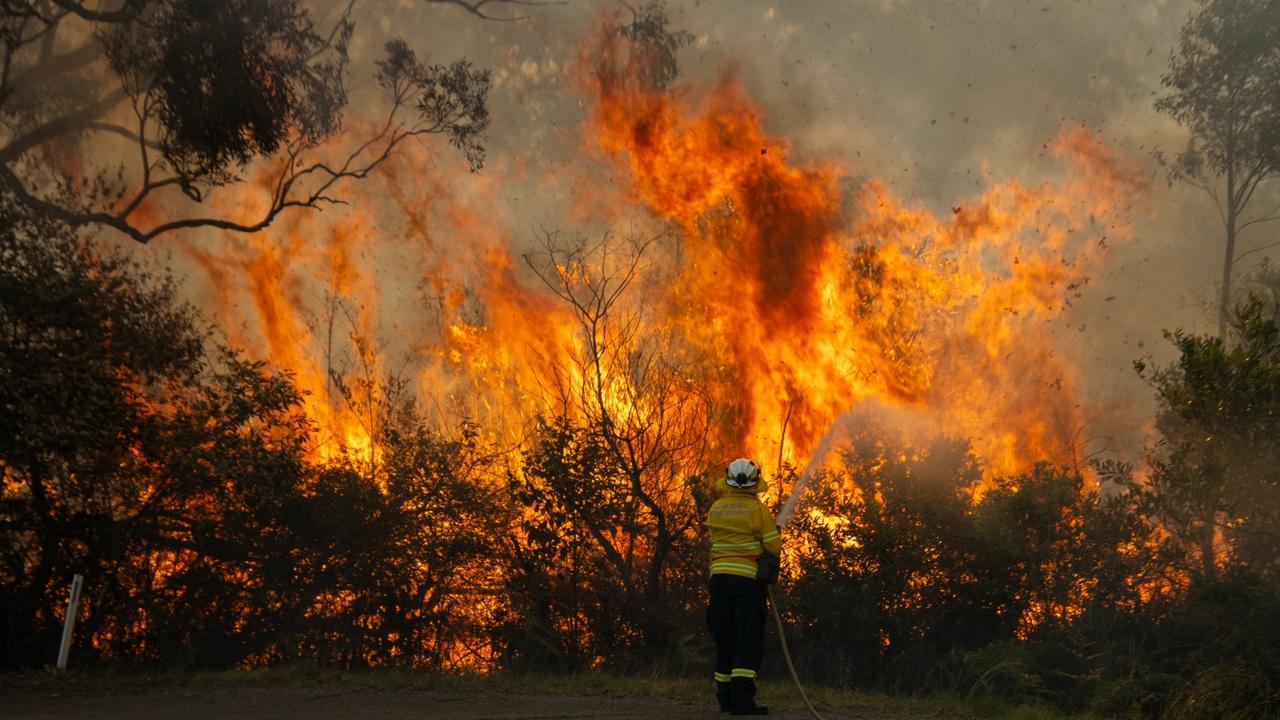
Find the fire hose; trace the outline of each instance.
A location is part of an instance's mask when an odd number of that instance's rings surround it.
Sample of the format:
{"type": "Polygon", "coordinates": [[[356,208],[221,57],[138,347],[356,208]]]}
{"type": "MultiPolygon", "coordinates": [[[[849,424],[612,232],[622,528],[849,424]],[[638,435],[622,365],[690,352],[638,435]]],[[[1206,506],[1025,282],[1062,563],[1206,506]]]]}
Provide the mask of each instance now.
{"type": "Polygon", "coordinates": [[[770,587],[768,594],[771,610],[777,627],[779,639],[786,665],[803,702],[812,716],[817,720],[825,720],[810,701],[799,679],[791,657],[785,635],[785,630],[772,589],[770,587]]]}
{"type": "MultiPolygon", "coordinates": [[[[777,629],[780,643],[788,670],[800,696],[810,714],[817,720],[825,720],[809,699],[798,676],[787,644],[784,626],[772,588],[766,586],[770,605],[777,629]]],[[[820,441],[818,449],[807,464],[785,505],[779,519],[778,531],[787,524],[807,478],[812,472],[814,463],[822,454],[833,433],[830,429],[825,437],[820,441]]],[[[787,427],[795,404],[789,402],[783,420],[777,462],[778,474],[782,472],[787,427]]]]}

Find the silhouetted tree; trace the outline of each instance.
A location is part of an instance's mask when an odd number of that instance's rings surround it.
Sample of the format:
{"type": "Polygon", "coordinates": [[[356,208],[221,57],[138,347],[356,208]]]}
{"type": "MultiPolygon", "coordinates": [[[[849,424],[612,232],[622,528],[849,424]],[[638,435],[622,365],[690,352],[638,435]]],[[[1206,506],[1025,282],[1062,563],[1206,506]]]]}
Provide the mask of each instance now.
{"type": "Polygon", "coordinates": [[[1156,108],[1187,128],[1191,135],[1187,147],[1174,157],[1168,173],[1170,180],[1186,181],[1210,194],[1215,202],[1225,229],[1225,247],[1219,308],[1219,335],[1225,337],[1230,318],[1232,272],[1241,232],[1252,226],[1280,220],[1280,204],[1247,216],[1260,188],[1280,175],[1280,3],[1275,0],[1203,0],[1182,31],[1179,48],[1171,54],[1168,71],[1161,80],[1170,93],[1156,100],[1156,108]]]}
{"type": "Polygon", "coordinates": [[[375,76],[388,106],[374,133],[342,150],[335,148],[347,102],[348,44],[354,28],[348,9],[326,29],[319,28],[302,0],[121,0],[92,7],[74,1],[12,0],[0,5],[0,183],[18,202],[74,226],[111,227],[140,242],[183,228],[211,227],[240,232],[261,230],[288,208],[315,208],[341,201],[337,193],[342,182],[365,178],[407,139],[439,133],[464,152],[474,171],[483,163],[482,135],[488,124],[489,74],[460,61],[447,65],[423,65],[401,40],[389,42],[375,76]],[[264,160],[264,209],[252,216],[211,212],[201,206],[209,190],[234,183],[256,160],[264,160]],[[100,162],[78,145],[113,137],[126,143],[125,161],[100,162]]]}
{"type": "Polygon", "coordinates": [[[579,517],[592,533],[591,538],[624,586],[647,647],[659,651],[671,639],[674,626],[666,589],[679,577],[669,573],[674,564],[685,562],[701,544],[701,520],[689,488],[694,476],[709,463],[710,431],[720,411],[700,383],[691,380],[695,360],[678,352],[673,338],[646,314],[652,312],[643,295],[646,279],[656,266],[649,255],[665,232],[649,236],[617,237],[607,233],[601,240],[563,243],[554,232],[541,236],[542,252],[525,257],[532,269],[567,308],[575,322],[583,347],[573,358],[577,371],[546,378],[546,392],[556,400],[574,427],[580,428],[604,457],[593,462],[587,477],[609,478],[625,515],[624,526],[634,531],[615,538],[608,529],[617,525],[607,512],[579,517]]]}
{"type": "MultiPolygon", "coordinates": [[[[0,234],[0,455],[4,476],[0,550],[3,554],[3,651],[6,658],[34,659],[49,651],[56,622],[50,614],[69,572],[89,569],[97,552],[114,557],[138,529],[139,516],[154,506],[147,459],[136,451],[158,435],[167,415],[161,397],[194,382],[204,368],[204,338],[194,323],[194,311],[175,302],[172,282],[153,277],[118,253],[94,254],[86,244],[8,205],[0,234]]],[[[90,573],[91,587],[108,580],[97,573],[90,573]]]]}
{"type": "Polygon", "coordinates": [[[510,549],[507,578],[512,614],[504,634],[506,666],[521,669],[584,670],[603,659],[614,668],[623,667],[639,636],[646,611],[643,605],[643,588],[637,587],[637,575],[647,555],[652,524],[638,514],[625,477],[618,469],[613,456],[600,435],[563,417],[539,422],[537,433],[509,484],[518,514],[518,530],[507,542],[510,549]]]}
{"type": "Polygon", "coordinates": [[[1182,551],[1190,551],[1198,561],[1188,569],[1198,569],[1210,583],[1218,578],[1221,564],[1235,565],[1280,581],[1280,482],[1276,481],[1280,458],[1280,330],[1273,310],[1257,297],[1238,308],[1230,344],[1217,337],[1195,336],[1176,331],[1167,335],[1180,354],[1172,365],[1149,372],[1144,362],[1137,366],[1157,390],[1160,406],[1157,424],[1163,440],[1150,454],[1150,474],[1145,483],[1129,478],[1122,468],[1109,468],[1128,485],[1146,512],[1159,521],[1182,551]]]}
{"type": "Polygon", "coordinates": [[[872,431],[855,440],[844,455],[846,470],[831,473],[810,487],[806,508],[787,528],[789,553],[802,570],[789,580],[782,605],[797,641],[800,665],[817,680],[905,692],[989,693],[1015,700],[1049,701],[1066,706],[1083,704],[1089,693],[1073,676],[1099,669],[1078,624],[1085,618],[1111,619],[1129,612],[1139,603],[1151,555],[1144,541],[1150,529],[1123,496],[1107,495],[1077,477],[1041,465],[1021,476],[983,480],[980,468],[964,442],[939,441],[926,448],[905,448],[872,431]],[[984,489],[978,500],[971,494],[978,484],[984,489]]]}
{"type": "Polygon", "coordinates": [[[499,607],[498,551],[507,535],[506,498],[488,480],[495,458],[481,445],[474,427],[464,423],[455,439],[427,426],[403,393],[393,392],[396,401],[374,445],[381,458],[375,475],[369,476],[362,464],[339,459],[320,468],[315,481],[276,522],[289,536],[288,571],[271,580],[277,588],[296,587],[301,594],[288,619],[293,645],[282,644],[282,661],[298,656],[337,667],[406,666],[445,670],[488,667],[494,660],[491,625],[499,607]]]}
{"type": "Polygon", "coordinates": [[[311,454],[313,430],[290,378],[213,346],[191,308],[176,301],[171,281],[153,276],[123,253],[100,251],[41,215],[26,215],[10,206],[0,243],[0,458],[4,484],[0,502],[0,662],[46,663],[56,647],[65,582],[74,571],[89,578],[79,633],[91,639],[79,657],[211,667],[280,663],[301,657],[344,667],[395,664],[438,668],[483,667],[493,661],[491,624],[499,609],[496,550],[505,546],[508,502],[487,480],[498,474],[474,427],[464,424],[453,439],[427,426],[399,382],[380,389],[381,415],[372,439],[377,462],[345,455],[320,465],[311,454]]]}
{"type": "Polygon", "coordinates": [[[631,22],[618,25],[616,32],[630,43],[631,48],[627,63],[626,75],[638,79],[642,87],[652,91],[663,91],[679,76],[678,53],[680,49],[693,41],[693,35],[687,32],[670,29],[665,4],[659,0],[636,8],[627,6],[631,13],[631,22]]]}
{"type": "Polygon", "coordinates": [[[85,572],[88,582],[81,634],[95,638],[95,651],[104,657],[148,661],[177,657],[204,662],[236,663],[258,649],[245,639],[291,604],[280,598],[253,597],[274,533],[269,521],[305,482],[304,452],[309,431],[297,390],[284,378],[226,351],[211,355],[207,335],[191,307],[178,302],[170,279],[154,276],[119,252],[99,251],[39,215],[31,216],[9,205],[10,222],[0,237],[0,453],[5,485],[0,512],[0,603],[4,611],[4,659],[25,662],[47,661],[56,641],[59,602],[71,572],[85,572]]]}
{"type": "Polygon", "coordinates": [[[156,398],[167,409],[154,434],[130,450],[137,462],[117,476],[101,478],[115,484],[119,507],[101,522],[117,524],[125,531],[116,543],[105,544],[91,537],[84,542],[92,602],[82,630],[103,657],[133,663],[161,663],[200,667],[227,667],[293,656],[280,649],[307,603],[306,587],[292,572],[301,543],[289,529],[314,485],[306,458],[312,429],[301,406],[302,396],[287,378],[224,350],[187,389],[156,398]]]}
{"type": "Polygon", "coordinates": [[[659,0],[638,7],[626,6],[630,12],[629,22],[616,16],[609,18],[591,53],[593,81],[599,83],[604,92],[635,91],[646,93],[663,93],[679,74],[678,51],[693,40],[691,33],[671,29],[664,2],[659,0]]]}

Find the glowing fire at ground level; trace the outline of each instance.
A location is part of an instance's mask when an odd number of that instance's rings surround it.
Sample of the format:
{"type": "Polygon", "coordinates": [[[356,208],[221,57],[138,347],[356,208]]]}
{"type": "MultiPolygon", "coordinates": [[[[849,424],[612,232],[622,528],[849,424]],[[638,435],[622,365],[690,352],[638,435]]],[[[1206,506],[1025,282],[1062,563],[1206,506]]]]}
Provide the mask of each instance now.
{"type": "MultiPolygon", "coordinates": [[[[507,231],[493,226],[491,213],[424,192],[420,169],[392,168],[389,194],[397,210],[422,232],[428,249],[417,257],[422,288],[434,298],[435,326],[406,343],[414,352],[409,390],[448,427],[464,417],[496,448],[524,447],[539,418],[563,418],[602,433],[605,446],[633,463],[635,491],[666,512],[690,500],[684,477],[713,475],[726,458],[743,454],[802,468],[825,436],[843,441],[836,422],[869,423],[885,447],[919,453],[941,437],[966,439],[982,467],[970,489],[976,499],[994,478],[1025,474],[1040,460],[1087,473],[1077,439],[1088,412],[1078,399],[1081,379],[1053,332],[1079,288],[1106,258],[1102,238],[1124,240],[1127,212],[1143,187],[1141,172],[1079,127],[1047,145],[1062,169],[1035,187],[1007,179],[941,216],[900,202],[884,184],[873,180],[851,189],[838,182],[845,171],[832,163],[807,165],[791,160],[786,141],[765,133],[762,113],[731,76],[701,97],[672,98],[605,74],[586,90],[591,102],[586,135],[625,181],[624,202],[648,220],[567,242],[557,233],[540,234],[523,259],[507,231]]],[[[403,301],[383,296],[371,258],[391,239],[378,239],[379,219],[357,215],[330,229],[323,250],[307,239],[316,231],[305,219],[223,254],[190,250],[220,294],[221,314],[237,341],[250,344],[235,321],[245,309],[272,365],[291,369],[319,431],[314,452],[321,461],[350,458],[375,476],[392,386],[382,384],[389,364],[376,347],[382,312],[403,301]],[[329,287],[324,308],[310,308],[303,287],[329,287]],[[241,302],[224,281],[238,270],[247,281],[241,302]]],[[[1029,604],[1026,619],[1074,611],[1029,604]]],[[[653,551],[652,540],[630,536],[624,542],[653,551]]],[[[491,479],[501,488],[510,466],[491,479]]],[[[619,202],[615,187],[600,202],[619,202]]],[[[607,218],[628,212],[611,206],[607,218]]]]}
{"type": "MultiPolygon", "coordinates": [[[[1157,420],[1098,451],[1096,384],[1080,363],[1084,312],[1070,307],[1127,234],[1126,215],[1145,190],[1142,172],[1081,125],[1044,142],[1038,181],[988,179],[986,189],[938,209],[900,198],[900,189],[834,160],[809,161],[774,133],[738,79],[668,92],[635,68],[634,27],[608,30],[583,49],[579,154],[554,180],[518,160],[467,181],[403,152],[331,213],[281,216],[269,232],[180,247],[208,278],[208,312],[237,351],[223,352],[165,284],[96,245],[39,225],[4,237],[4,280],[1,367],[10,440],[3,455],[4,608],[15,609],[4,657],[32,663],[58,617],[59,574],[88,572],[90,587],[79,630],[97,660],[210,667],[285,665],[301,658],[324,666],[702,673],[709,647],[702,630],[712,483],[730,457],[754,455],[776,489],[766,500],[786,527],[780,598],[811,680],[911,693],[983,692],[1118,713],[1201,704],[1198,695],[1170,701],[1170,677],[1210,693],[1241,688],[1275,707],[1277,676],[1268,664],[1278,598],[1274,564],[1275,324],[1242,322],[1230,339],[1171,334],[1179,362],[1139,373],[1156,389],[1157,420]],[[533,205],[559,222],[513,232],[511,187],[549,189],[533,205]],[[1142,431],[1153,440],[1142,470],[1119,461],[1142,431]]],[[[221,198],[217,214],[235,218],[238,198],[221,198]]]]}

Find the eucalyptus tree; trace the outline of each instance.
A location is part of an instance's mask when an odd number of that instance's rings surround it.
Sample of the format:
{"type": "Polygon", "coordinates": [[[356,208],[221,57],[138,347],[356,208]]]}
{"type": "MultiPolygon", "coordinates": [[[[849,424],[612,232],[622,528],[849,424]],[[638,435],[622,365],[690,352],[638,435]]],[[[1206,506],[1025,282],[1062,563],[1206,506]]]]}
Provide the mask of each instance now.
{"type": "Polygon", "coordinates": [[[1169,93],[1156,100],[1156,108],[1187,128],[1190,134],[1187,146],[1170,160],[1169,181],[1186,181],[1212,196],[1226,232],[1219,307],[1219,336],[1226,334],[1230,317],[1232,272],[1242,232],[1251,227],[1280,220],[1280,204],[1271,205],[1277,198],[1263,189],[1280,175],[1280,0],[1203,0],[1182,30],[1180,44],[1172,54],[1162,83],[1169,93]]]}
{"type": "MultiPolygon", "coordinates": [[[[365,178],[410,139],[439,134],[464,153],[473,171],[483,165],[490,75],[464,60],[441,64],[423,64],[404,41],[391,39],[376,66],[375,79],[383,98],[379,119],[362,134],[345,126],[351,66],[352,3],[335,6],[325,19],[304,0],[110,0],[91,3],[72,0],[0,0],[0,187],[19,204],[75,227],[111,228],[140,243],[182,229],[205,227],[248,233],[267,228],[282,211],[340,204],[342,185],[365,178]],[[209,193],[238,183],[257,195],[238,205],[254,210],[212,208],[209,193]]],[[[518,19],[493,9],[545,3],[510,0],[452,3],[430,0],[432,6],[456,5],[483,19],[518,19]]]]}

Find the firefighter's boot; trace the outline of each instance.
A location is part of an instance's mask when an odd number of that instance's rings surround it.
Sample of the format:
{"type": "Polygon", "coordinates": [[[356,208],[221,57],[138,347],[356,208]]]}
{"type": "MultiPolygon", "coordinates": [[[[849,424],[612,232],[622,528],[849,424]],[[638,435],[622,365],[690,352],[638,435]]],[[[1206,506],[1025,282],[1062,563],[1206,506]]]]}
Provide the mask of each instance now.
{"type": "Polygon", "coordinates": [[[767,707],[758,705],[754,702],[755,690],[755,683],[753,678],[745,677],[734,677],[731,682],[731,699],[729,711],[731,715],[764,715],[769,713],[767,707]]]}
{"type": "Polygon", "coordinates": [[[731,693],[731,682],[716,680],[716,696],[719,704],[720,712],[725,713],[730,711],[732,706],[731,693]]]}

